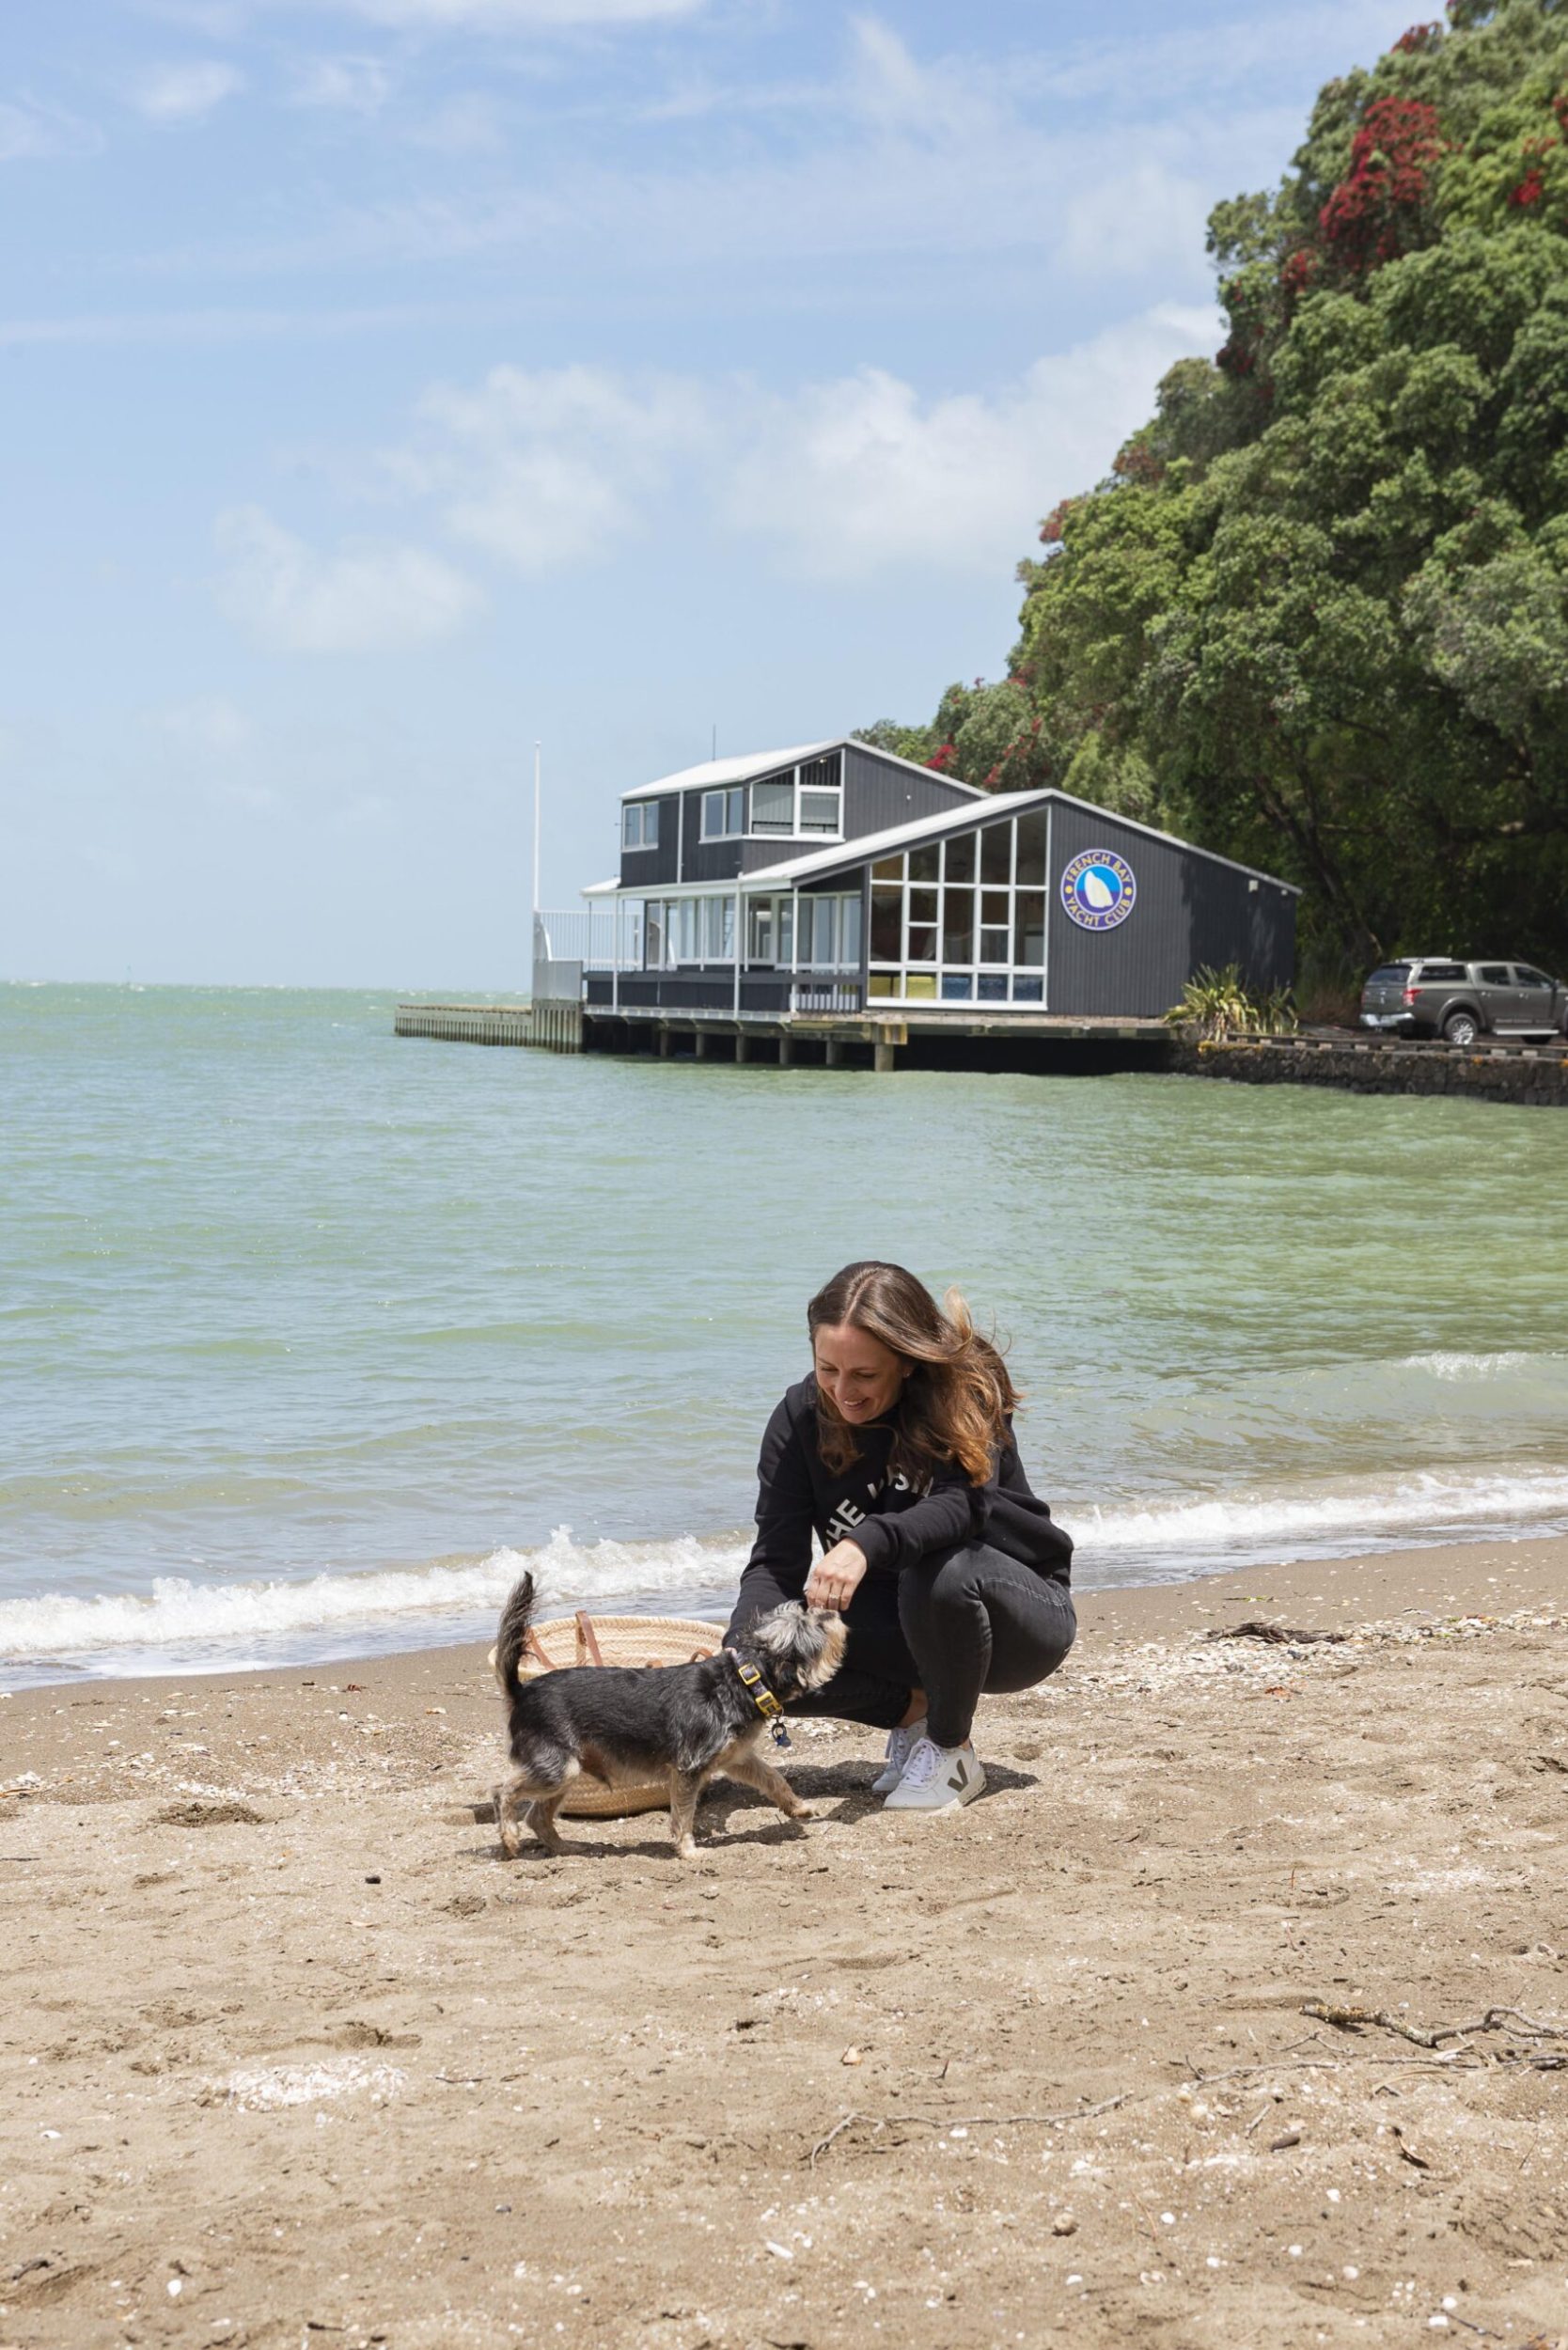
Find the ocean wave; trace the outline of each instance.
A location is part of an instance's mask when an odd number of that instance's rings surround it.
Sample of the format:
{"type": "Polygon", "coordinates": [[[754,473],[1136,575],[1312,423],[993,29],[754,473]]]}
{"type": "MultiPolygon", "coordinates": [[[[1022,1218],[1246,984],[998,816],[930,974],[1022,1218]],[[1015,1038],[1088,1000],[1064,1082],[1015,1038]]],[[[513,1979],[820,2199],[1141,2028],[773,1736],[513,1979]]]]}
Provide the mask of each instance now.
{"type": "Polygon", "coordinates": [[[1541,1355],[1519,1351],[1479,1353],[1437,1351],[1402,1357],[1394,1364],[1396,1369],[1424,1371],[1439,1379],[1453,1382],[1473,1379],[1497,1378],[1520,1371],[1560,1372],[1568,1358],[1559,1355],[1541,1355]]]}
{"type": "Polygon", "coordinates": [[[1201,1498],[1184,1497],[1080,1513],[1065,1509],[1060,1513],[1086,1554],[1112,1549],[1212,1555],[1244,1547],[1256,1554],[1261,1544],[1319,1553],[1349,1550],[1401,1534],[1421,1535],[1547,1520],[1568,1512],[1568,1469],[1423,1472],[1390,1486],[1384,1480],[1201,1498]]]}
{"type": "MultiPolygon", "coordinates": [[[[482,1633],[525,1567],[535,1573],[547,1614],[585,1606],[645,1610],[665,1604],[718,1610],[738,1580],[749,1550],[748,1535],[579,1544],[565,1526],[531,1552],[504,1546],[479,1559],[445,1559],[421,1567],[254,1581],[201,1583],[183,1576],[158,1577],[145,1592],[48,1593],[0,1601],[0,1663],[24,1678],[63,1667],[91,1673],[224,1668],[405,1647],[482,1633]]],[[[1077,1542],[1076,1576],[1087,1588],[1113,1582],[1184,1580],[1215,1569],[1294,1558],[1343,1556],[1397,1545],[1568,1525],[1568,1468],[1517,1466],[1419,1473],[1393,1484],[1370,1479],[1077,1508],[1067,1504],[1058,1512],[1077,1542]]]]}
{"type": "Polygon", "coordinates": [[[231,1652],[253,1642],[326,1634],[414,1619],[483,1616],[497,1610],[525,1567],[536,1573],[547,1609],[669,1590],[721,1590],[737,1581],[749,1545],[683,1537],[665,1542],[578,1545],[564,1526],[537,1552],[500,1548],[479,1561],[445,1561],[425,1568],[209,1585],[176,1576],[157,1578],[147,1592],[84,1595],[54,1593],[0,1602],[0,1657],[15,1662],[135,1650],[178,1653],[196,1645],[231,1652]]]}

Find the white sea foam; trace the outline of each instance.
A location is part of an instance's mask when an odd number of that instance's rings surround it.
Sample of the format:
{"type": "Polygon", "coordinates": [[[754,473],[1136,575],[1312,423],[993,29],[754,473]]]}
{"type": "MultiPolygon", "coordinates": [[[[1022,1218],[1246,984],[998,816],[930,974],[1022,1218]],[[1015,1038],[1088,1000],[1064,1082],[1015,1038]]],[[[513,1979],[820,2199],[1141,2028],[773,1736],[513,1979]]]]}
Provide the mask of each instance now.
{"type": "Polygon", "coordinates": [[[55,1593],[0,1602],[0,1657],[13,1659],[93,1655],[128,1649],[176,1652],[196,1645],[233,1653],[245,1644],[322,1635],[418,1618],[439,1619],[494,1614],[525,1567],[536,1573],[547,1606],[573,1606],[668,1590],[724,1590],[738,1579],[747,1544],[701,1543],[690,1536],[661,1543],[576,1544],[562,1527],[542,1549],[529,1554],[504,1546],[480,1561],[351,1574],[322,1574],[300,1579],[202,1585],[184,1577],[158,1577],[148,1592],[82,1596],[55,1593]]]}
{"type": "Polygon", "coordinates": [[[1179,1555],[1287,1547],[1310,1552],[1340,1550],[1405,1533],[1416,1535],[1547,1520],[1568,1513],[1568,1469],[1518,1467],[1497,1472],[1425,1472],[1392,1484],[1383,1480],[1202,1498],[1183,1497],[1080,1514],[1065,1509],[1061,1513],[1084,1550],[1148,1550],[1179,1555]]]}
{"type": "MultiPolygon", "coordinates": [[[[489,1622],[525,1566],[537,1574],[544,1608],[656,1603],[662,1593],[721,1604],[739,1577],[750,1545],[746,1537],[579,1544],[563,1527],[538,1551],[500,1548],[482,1559],[400,1570],[207,1585],[182,1577],[160,1577],[146,1593],[46,1594],[0,1602],[0,1659],[25,1672],[66,1661],[94,1672],[238,1665],[350,1653],[355,1640],[382,1650],[478,1631],[489,1622]]],[[[1078,1544],[1077,1572],[1088,1585],[1106,1579],[1170,1578],[1280,1556],[1331,1556],[1413,1541],[1568,1523],[1568,1469],[1519,1467],[1421,1474],[1396,1482],[1368,1480],[1086,1508],[1064,1505],[1059,1512],[1078,1544]]]]}

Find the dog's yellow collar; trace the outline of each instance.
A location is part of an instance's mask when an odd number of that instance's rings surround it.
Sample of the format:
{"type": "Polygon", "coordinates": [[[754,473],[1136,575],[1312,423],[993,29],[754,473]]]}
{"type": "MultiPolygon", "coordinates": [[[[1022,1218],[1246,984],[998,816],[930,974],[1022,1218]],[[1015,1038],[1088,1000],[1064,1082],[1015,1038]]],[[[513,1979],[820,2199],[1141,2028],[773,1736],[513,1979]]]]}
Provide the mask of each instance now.
{"type": "Polygon", "coordinates": [[[735,1663],[739,1676],[759,1711],[768,1722],[774,1740],[780,1745],[790,1744],[783,1719],[783,1706],[756,1665],[740,1657],[734,1651],[727,1651],[735,1663]]]}
{"type": "Polygon", "coordinates": [[[737,1658],[737,1670],[759,1710],[768,1719],[781,1716],[783,1709],[780,1701],[766,1683],[759,1668],[750,1662],[737,1658]]]}

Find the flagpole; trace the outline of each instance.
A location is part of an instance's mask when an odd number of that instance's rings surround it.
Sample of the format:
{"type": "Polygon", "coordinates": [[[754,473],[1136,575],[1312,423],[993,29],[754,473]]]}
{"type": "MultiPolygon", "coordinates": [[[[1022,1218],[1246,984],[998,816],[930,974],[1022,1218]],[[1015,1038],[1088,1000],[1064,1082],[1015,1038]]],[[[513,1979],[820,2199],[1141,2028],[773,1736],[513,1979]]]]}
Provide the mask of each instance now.
{"type": "Polygon", "coordinates": [[[541,909],[541,745],[536,739],[534,753],[532,905],[533,924],[532,957],[537,959],[539,948],[539,927],[541,909]]]}

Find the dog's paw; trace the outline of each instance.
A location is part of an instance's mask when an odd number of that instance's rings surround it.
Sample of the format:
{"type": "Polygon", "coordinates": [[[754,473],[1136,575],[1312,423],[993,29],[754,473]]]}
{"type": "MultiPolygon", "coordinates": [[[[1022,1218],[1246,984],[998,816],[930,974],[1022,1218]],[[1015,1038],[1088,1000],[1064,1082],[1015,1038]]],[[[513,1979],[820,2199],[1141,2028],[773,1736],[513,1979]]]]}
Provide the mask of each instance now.
{"type": "Polygon", "coordinates": [[[674,1846],[675,1856],[682,1860],[690,1860],[698,1857],[698,1849],[694,1840],[687,1838],[674,1846]]]}

